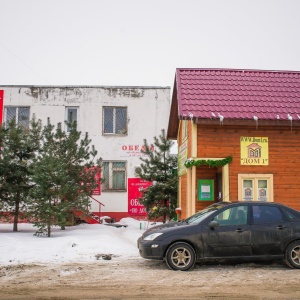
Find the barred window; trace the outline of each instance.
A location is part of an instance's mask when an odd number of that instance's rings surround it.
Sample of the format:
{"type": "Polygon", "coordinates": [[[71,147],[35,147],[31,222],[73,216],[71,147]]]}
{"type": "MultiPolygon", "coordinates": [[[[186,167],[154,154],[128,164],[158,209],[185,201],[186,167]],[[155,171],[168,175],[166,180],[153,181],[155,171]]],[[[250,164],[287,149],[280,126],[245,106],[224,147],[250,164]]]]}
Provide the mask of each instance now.
{"type": "Polygon", "coordinates": [[[4,123],[6,124],[10,123],[13,119],[15,119],[16,123],[21,126],[25,128],[29,128],[29,121],[30,111],[30,107],[22,107],[6,106],[4,112],[4,123]]]}
{"type": "Polygon", "coordinates": [[[126,135],[127,133],[127,108],[125,107],[103,107],[103,134],[119,134],[126,135]]]}
{"type": "Polygon", "coordinates": [[[68,125],[74,122],[78,122],[78,108],[76,107],[66,107],[66,120],[69,124],[67,124],[67,132],[70,132],[70,126],[68,125]]]}
{"type": "Polygon", "coordinates": [[[122,191],[126,190],[126,162],[111,161],[109,162],[103,162],[103,174],[102,191],[110,191],[108,190],[122,191]]]}

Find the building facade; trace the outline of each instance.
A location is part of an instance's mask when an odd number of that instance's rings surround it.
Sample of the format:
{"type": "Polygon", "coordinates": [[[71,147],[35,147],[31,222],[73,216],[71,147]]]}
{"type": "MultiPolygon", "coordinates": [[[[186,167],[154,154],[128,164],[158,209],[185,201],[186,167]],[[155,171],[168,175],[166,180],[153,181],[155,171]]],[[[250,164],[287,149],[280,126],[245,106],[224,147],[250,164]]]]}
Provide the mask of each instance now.
{"type": "MultiPolygon", "coordinates": [[[[78,129],[83,135],[87,132],[100,157],[104,160],[102,176],[105,179],[101,186],[101,192],[94,195],[91,206],[91,212],[101,216],[105,215],[118,220],[123,217],[133,217],[140,218],[145,217],[145,212],[136,201],[138,187],[147,184],[139,179],[136,174],[136,169],[141,163],[140,157],[144,138],[151,144],[154,136],[160,135],[162,129],[167,129],[170,106],[170,87],[133,87],[89,86],[0,86],[0,102],[2,98],[2,122],[7,122],[15,117],[17,122],[26,125],[33,116],[45,125],[49,117],[52,124],[62,123],[66,120],[76,120],[78,129]]],[[[67,125],[63,128],[68,131],[67,125]]]]}
{"type": "Polygon", "coordinates": [[[300,183],[299,179],[300,167],[300,72],[286,71],[245,70],[223,69],[177,69],[174,85],[168,131],[168,139],[177,139],[179,160],[178,172],[179,178],[179,205],[178,209],[179,219],[185,218],[215,202],[222,201],[255,201],[278,202],[300,210],[300,183]]]}

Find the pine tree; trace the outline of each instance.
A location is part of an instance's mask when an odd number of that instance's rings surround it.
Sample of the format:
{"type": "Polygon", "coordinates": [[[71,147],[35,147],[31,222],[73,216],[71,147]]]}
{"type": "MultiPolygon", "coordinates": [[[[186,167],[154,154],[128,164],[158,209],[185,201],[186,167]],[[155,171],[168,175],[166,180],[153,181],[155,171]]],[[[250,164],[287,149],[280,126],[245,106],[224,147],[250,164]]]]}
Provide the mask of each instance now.
{"type": "Polygon", "coordinates": [[[38,151],[40,138],[41,129],[40,124],[33,119],[30,124],[30,128],[25,128],[17,124],[16,123],[15,118],[5,126],[7,127],[0,127],[0,198],[2,211],[12,213],[14,222],[13,225],[13,231],[18,231],[18,221],[20,217],[20,210],[26,210],[29,198],[29,192],[33,185],[30,179],[31,176],[30,165],[35,156],[36,151],[38,151]]]}
{"type": "Polygon", "coordinates": [[[33,172],[32,181],[36,184],[31,193],[32,200],[31,205],[31,214],[34,225],[38,228],[37,234],[46,234],[49,238],[51,235],[51,228],[56,225],[60,226],[63,230],[67,224],[67,216],[75,209],[79,209],[88,213],[88,209],[90,202],[90,197],[96,186],[95,175],[101,166],[101,159],[94,161],[97,154],[93,145],[90,149],[90,140],[86,132],[84,139],[80,139],[82,133],[76,130],[76,122],[67,125],[71,131],[67,133],[61,129],[61,124],[58,123],[56,129],[48,119],[48,123],[43,130],[43,138],[41,150],[33,165],[33,172]]]}
{"type": "Polygon", "coordinates": [[[177,157],[169,153],[174,142],[167,140],[164,129],[161,134],[158,138],[154,136],[154,145],[149,145],[146,139],[144,141],[144,146],[142,151],[146,157],[141,157],[142,162],[141,167],[141,171],[139,174],[140,178],[152,182],[152,185],[142,191],[142,196],[139,200],[146,208],[149,218],[154,219],[161,217],[165,223],[168,217],[169,221],[176,216],[175,211],[177,204],[178,181],[177,172],[177,157]]]}

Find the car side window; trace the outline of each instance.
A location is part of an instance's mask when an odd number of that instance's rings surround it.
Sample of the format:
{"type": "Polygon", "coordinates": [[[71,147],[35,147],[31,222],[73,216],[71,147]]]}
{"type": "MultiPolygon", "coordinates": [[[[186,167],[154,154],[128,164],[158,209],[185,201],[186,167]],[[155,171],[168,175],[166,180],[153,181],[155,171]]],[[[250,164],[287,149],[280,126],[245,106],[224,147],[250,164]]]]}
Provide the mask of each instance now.
{"type": "Polygon", "coordinates": [[[264,205],[254,205],[253,208],[252,212],[253,216],[253,224],[275,223],[279,223],[282,222],[282,216],[281,212],[277,207],[264,205]]]}
{"type": "Polygon", "coordinates": [[[229,208],[223,211],[214,217],[214,221],[217,221],[219,224],[219,226],[238,225],[248,224],[247,223],[247,218],[248,206],[244,205],[240,206],[236,206],[231,208],[229,208]]]}
{"type": "Polygon", "coordinates": [[[289,220],[290,221],[294,222],[295,220],[295,222],[300,221],[300,215],[299,211],[296,211],[290,208],[285,208],[284,211],[287,216],[289,220]]]}

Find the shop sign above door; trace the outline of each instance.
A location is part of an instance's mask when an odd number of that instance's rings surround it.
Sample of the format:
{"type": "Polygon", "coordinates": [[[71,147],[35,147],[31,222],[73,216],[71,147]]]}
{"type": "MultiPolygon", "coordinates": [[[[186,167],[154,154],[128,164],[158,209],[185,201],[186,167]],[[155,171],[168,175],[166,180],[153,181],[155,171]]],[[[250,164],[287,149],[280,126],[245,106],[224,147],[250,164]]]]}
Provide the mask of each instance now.
{"type": "Polygon", "coordinates": [[[267,165],[269,164],[268,155],[269,157],[268,150],[268,137],[241,137],[240,140],[241,161],[241,165],[267,165]]]}

